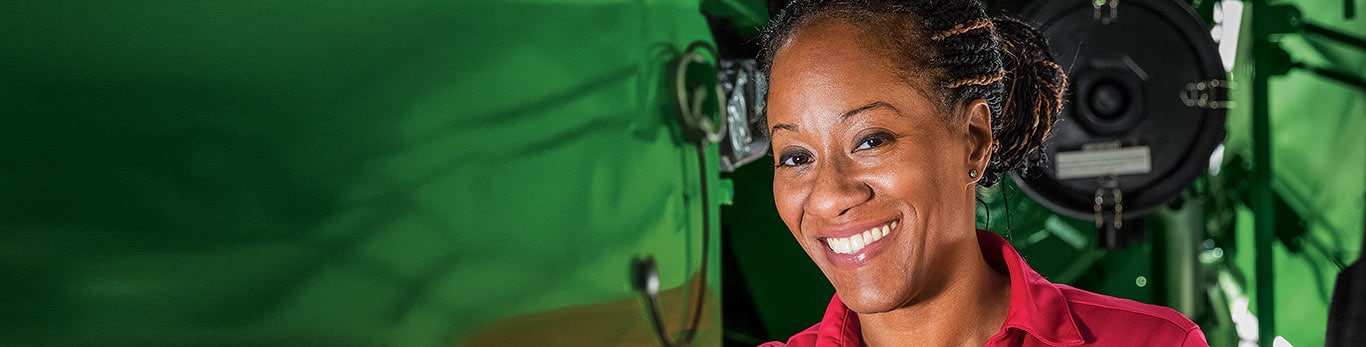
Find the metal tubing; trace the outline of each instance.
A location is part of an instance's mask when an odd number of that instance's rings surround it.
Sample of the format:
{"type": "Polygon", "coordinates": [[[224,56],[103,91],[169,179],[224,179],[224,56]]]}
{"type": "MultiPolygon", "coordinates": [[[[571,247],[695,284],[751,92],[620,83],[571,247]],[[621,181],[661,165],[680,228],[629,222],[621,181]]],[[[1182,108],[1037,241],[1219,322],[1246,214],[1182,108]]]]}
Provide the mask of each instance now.
{"type": "Polygon", "coordinates": [[[1352,86],[1362,91],[1366,91],[1366,79],[1329,68],[1324,68],[1299,62],[1295,62],[1294,67],[1313,73],[1319,76],[1352,86]]]}
{"type": "Polygon", "coordinates": [[[1254,45],[1252,54],[1254,61],[1252,92],[1253,141],[1252,208],[1255,218],[1255,256],[1256,304],[1259,328],[1258,346],[1271,347],[1275,337],[1275,317],[1273,259],[1273,244],[1275,240],[1274,219],[1274,198],[1271,185],[1272,159],[1269,111],[1269,78],[1272,70],[1270,58],[1275,48],[1269,31],[1268,18],[1257,10],[1269,8],[1264,0],[1253,1],[1255,6],[1252,12],[1253,34],[1254,45]]]}
{"type": "Polygon", "coordinates": [[[1317,35],[1345,44],[1353,46],[1358,49],[1366,50],[1366,39],[1359,38],[1345,33],[1311,23],[1306,22],[1302,26],[1302,30],[1306,33],[1317,35]]]}

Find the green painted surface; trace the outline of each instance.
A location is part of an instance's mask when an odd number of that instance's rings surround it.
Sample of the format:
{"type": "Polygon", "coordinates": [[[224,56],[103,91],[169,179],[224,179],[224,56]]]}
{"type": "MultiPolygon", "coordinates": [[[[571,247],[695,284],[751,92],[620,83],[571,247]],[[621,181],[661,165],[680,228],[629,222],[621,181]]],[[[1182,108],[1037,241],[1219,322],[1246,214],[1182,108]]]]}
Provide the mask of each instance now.
{"type": "MultiPolygon", "coordinates": [[[[1277,334],[1296,346],[1314,346],[1324,344],[1328,302],[1339,268],[1332,259],[1337,258],[1346,265],[1358,258],[1366,221],[1366,136],[1366,92],[1295,68],[1285,76],[1271,77],[1269,93],[1273,164],[1272,187],[1303,220],[1304,236],[1296,241],[1304,246],[1302,251],[1292,252],[1282,243],[1275,244],[1273,251],[1277,334]]],[[[1366,76],[1366,52],[1313,35],[1292,34],[1279,38],[1281,45],[1295,60],[1336,69],[1357,76],[1366,76]]],[[[1296,5],[1306,20],[1358,37],[1366,37],[1366,25],[1359,6],[1356,20],[1344,20],[1342,1],[1299,0],[1280,3],[1296,5]]],[[[1240,207],[1237,211],[1235,267],[1245,276],[1248,296],[1255,297],[1254,259],[1263,255],[1253,254],[1253,214],[1248,208],[1240,207]]],[[[1251,159],[1252,140],[1250,107],[1230,111],[1228,125],[1227,158],[1237,154],[1251,159]]],[[[1249,38],[1244,36],[1240,45],[1239,61],[1231,75],[1234,80],[1250,80],[1249,38]]],[[[1251,94],[1245,90],[1237,90],[1235,97],[1246,101],[1251,94]]]]}
{"type": "MultiPolygon", "coordinates": [[[[635,299],[627,274],[632,258],[655,256],[665,289],[679,287],[699,270],[702,223],[698,155],[681,139],[665,83],[666,62],[691,41],[710,39],[696,1],[535,1],[531,2],[407,1],[274,1],[270,2],[36,1],[7,2],[0,14],[0,209],[0,308],[0,345],[240,345],[421,346],[458,344],[472,333],[498,321],[559,308],[635,299]]],[[[719,303],[719,271],[708,271],[709,294],[719,303]]],[[[719,304],[705,311],[714,331],[719,323],[719,304]]],[[[706,167],[716,183],[715,146],[706,167]]],[[[644,309],[621,320],[645,322],[644,309]]],[[[716,332],[704,336],[701,344],[720,343],[716,332]]]]}

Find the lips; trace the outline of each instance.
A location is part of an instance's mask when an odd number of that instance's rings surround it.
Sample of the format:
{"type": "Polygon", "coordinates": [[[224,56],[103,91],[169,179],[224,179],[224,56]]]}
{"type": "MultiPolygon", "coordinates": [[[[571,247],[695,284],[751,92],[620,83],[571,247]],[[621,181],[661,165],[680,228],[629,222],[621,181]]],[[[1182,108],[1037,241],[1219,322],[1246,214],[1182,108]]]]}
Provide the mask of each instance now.
{"type": "Polygon", "coordinates": [[[839,254],[852,254],[861,250],[888,235],[892,229],[896,229],[897,221],[892,221],[891,223],[871,228],[860,233],[848,237],[840,238],[826,238],[825,241],[830,250],[839,254]]]}
{"type": "Polygon", "coordinates": [[[859,231],[846,229],[829,233],[837,235],[850,235],[843,237],[823,237],[817,238],[827,249],[825,258],[833,265],[839,267],[856,267],[861,266],[884,249],[888,248],[883,240],[895,236],[900,220],[895,220],[859,231]]]}

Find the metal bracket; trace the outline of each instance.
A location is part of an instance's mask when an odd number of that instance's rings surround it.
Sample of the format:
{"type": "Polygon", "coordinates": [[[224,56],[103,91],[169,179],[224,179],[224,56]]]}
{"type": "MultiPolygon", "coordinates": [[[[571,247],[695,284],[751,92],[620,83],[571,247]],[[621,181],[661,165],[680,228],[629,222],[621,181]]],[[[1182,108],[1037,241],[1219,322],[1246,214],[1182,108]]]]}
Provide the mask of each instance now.
{"type": "Polygon", "coordinates": [[[770,143],[767,130],[763,128],[764,106],[764,98],[767,88],[767,81],[756,59],[722,59],[719,66],[718,80],[725,97],[725,138],[720,142],[721,168],[722,172],[733,172],[741,166],[759,159],[768,153],[770,143]]]}
{"type": "Polygon", "coordinates": [[[1103,24],[1109,24],[1118,21],[1118,8],[1120,0],[1093,0],[1091,1],[1093,8],[1093,19],[1099,20],[1103,24]]]}
{"type": "Polygon", "coordinates": [[[1096,230],[1102,230],[1106,228],[1107,224],[1114,229],[1122,229],[1123,225],[1123,191],[1117,188],[1098,188],[1095,193],[1094,198],[1094,218],[1096,230]],[[1106,199],[1105,194],[1107,190],[1110,194],[1110,198],[1106,199]],[[1107,207],[1112,211],[1108,215],[1105,211],[1107,207]]]}
{"type": "Polygon", "coordinates": [[[1131,235],[1124,233],[1124,203],[1123,192],[1119,187],[1118,179],[1113,175],[1097,178],[1101,186],[1095,191],[1093,208],[1094,214],[1094,224],[1097,234],[1097,242],[1099,247],[1109,249],[1122,247],[1131,241],[1131,235]]]}
{"type": "Polygon", "coordinates": [[[1191,83],[1187,83],[1184,89],[1179,94],[1179,96],[1185,106],[1210,109],[1227,109],[1236,107],[1236,102],[1231,100],[1229,90],[1236,88],[1236,83],[1228,80],[1214,79],[1212,80],[1202,81],[1191,83]]]}

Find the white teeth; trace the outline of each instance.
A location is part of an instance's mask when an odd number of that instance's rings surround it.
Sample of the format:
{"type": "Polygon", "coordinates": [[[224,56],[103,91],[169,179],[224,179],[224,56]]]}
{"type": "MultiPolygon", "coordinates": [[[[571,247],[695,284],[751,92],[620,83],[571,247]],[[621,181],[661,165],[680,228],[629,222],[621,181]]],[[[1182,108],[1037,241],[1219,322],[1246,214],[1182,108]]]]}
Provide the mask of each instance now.
{"type": "Polygon", "coordinates": [[[860,250],[872,243],[888,235],[890,231],[896,228],[898,222],[894,221],[889,224],[873,228],[858,234],[845,238],[827,238],[825,241],[832,251],[842,254],[851,254],[860,250]]]}

